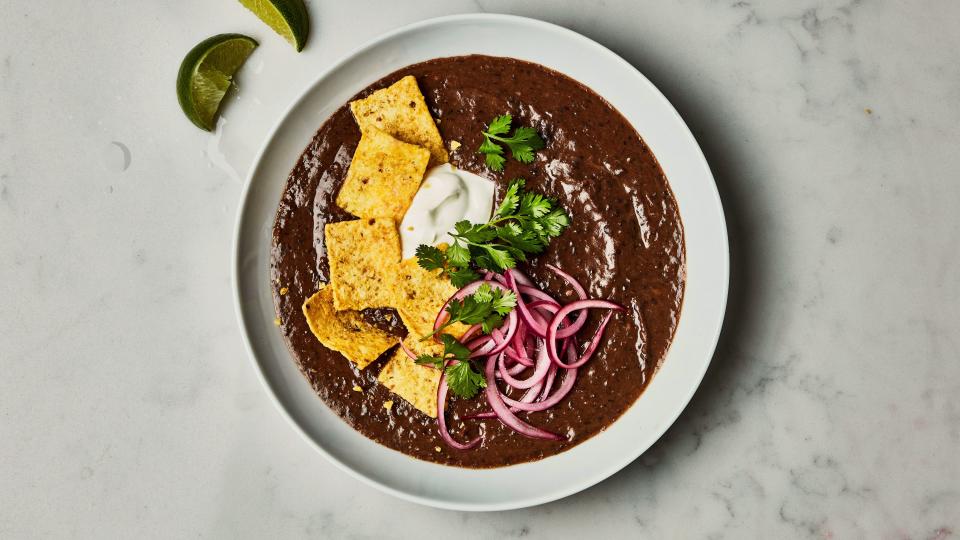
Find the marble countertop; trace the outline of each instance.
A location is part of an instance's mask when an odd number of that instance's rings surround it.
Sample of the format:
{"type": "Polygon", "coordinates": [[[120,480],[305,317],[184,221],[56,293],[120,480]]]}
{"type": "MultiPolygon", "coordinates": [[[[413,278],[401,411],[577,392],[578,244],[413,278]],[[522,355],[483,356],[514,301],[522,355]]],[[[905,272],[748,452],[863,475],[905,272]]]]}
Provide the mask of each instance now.
{"type": "Polygon", "coordinates": [[[939,539],[960,536],[960,52],[960,3],[686,0],[680,2],[416,1],[395,2],[311,0],[314,33],[300,56],[234,2],[31,2],[5,2],[0,37],[0,537],[217,537],[426,538],[453,532],[459,537],[844,538],[939,539]],[[722,341],[703,385],[678,422],[642,458],[600,485],[556,503],[507,513],[471,514],[435,510],[397,500],[353,480],[322,459],[287,423],[268,397],[246,357],[233,310],[229,265],[234,218],[247,167],[275,119],[318,72],[361,43],[398,26],[433,16],[472,11],[513,12],[565,25],[615,50],[648,76],[676,106],[699,140],[715,172],[729,221],[733,260],[730,305],[722,341]],[[180,113],[173,91],[174,72],[187,48],[208,35],[229,31],[248,32],[263,43],[241,75],[215,136],[194,129],[180,113]]]}

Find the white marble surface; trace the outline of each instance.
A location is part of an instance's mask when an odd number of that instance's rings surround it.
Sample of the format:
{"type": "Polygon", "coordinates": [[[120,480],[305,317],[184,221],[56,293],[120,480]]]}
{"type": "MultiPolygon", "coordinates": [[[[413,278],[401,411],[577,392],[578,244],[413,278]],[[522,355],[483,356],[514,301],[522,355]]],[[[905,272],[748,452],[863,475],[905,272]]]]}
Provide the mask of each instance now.
{"type": "Polygon", "coordinates": [[[680,2],[310,1],[314,30],[308,48],[298,56],[233,1],[86,2],[3,0],[0,21],[0,537],[216,537],[425,538],[451,533],[459,537],[844,538],[935,539],[960,536],[960,216],[960,4],[949,1],[762,2],[686,0],[680,2]],[[479,10],[520,13],[568,26],[620,52],[657,84],[691,125],[714,168],[729,217],[735,264],[728,321],[714,364],[689,409],[657,445],[621,473],[584,493],[542,507],[497,514],[448,513],[399,501],[358,483],[328,464],[297,435],[271,403],[246,358],[233,312],[228,266],[235,210],[251,156],[278,115],[319,71],[360,43],[402,24],[438,15],[479,10]],[[244,70],[217,137],[195,130],[181,115],[172,90],[175,70],[184,52],[204,36],[225,31],[245,31],[263,42],[244,70]]]}

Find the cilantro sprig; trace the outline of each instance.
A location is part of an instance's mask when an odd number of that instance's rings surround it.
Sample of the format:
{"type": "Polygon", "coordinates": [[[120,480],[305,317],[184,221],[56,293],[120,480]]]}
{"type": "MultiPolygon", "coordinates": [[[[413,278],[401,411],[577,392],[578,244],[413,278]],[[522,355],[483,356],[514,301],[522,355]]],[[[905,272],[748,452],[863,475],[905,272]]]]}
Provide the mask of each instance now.
{"type": "Polygon", "coordinates": [[[525,180],[516,178],[509,185],[500,204],[490,221],[484,224],[478,224],[462,221],[455,224],[455,230],[449,234],[454,239],[445,251],[432,246],[420,245],[416,252],[420,266],[428,270],[443,269],[442,274],[448,276],[454,286],[461,287],[480,277],[474,268],[500,273],[527,260],[530,255],[542,253],[552,239],[560,235],[570,225],[570,218],[553,200],[536,193],[524,191],[525,180]]]}
{"type": "Polygon", "coordinates": [[[461,398],[470,399],[477,395],[480,389],[486,387],[486,381],[483,375],[477,371],[470,358],[470,350],[450,334],[441,334],[440,338],[444,346],[443,356],[421,355],[416,359],[416,364],[429,365],[445,371],[448,385],[451,391],[461,398]]]}
{"type": "MultiPolygon", "coordinates": [[[[428,339],[455,323],[460,323],[468,325],[480,324],[483,332],[488,334],[503,324],[504,317],[510,313],[516,305],[517,300],[514,293],[500,288],[494,288],[484,282],[473,294],[458,300],[453,300],[447,305],[446,310],[449,315],[448,320],[431,333],[423,337],[421,341],[428,339]]],[[[448,334],[441,334],[440,338],[444,339],[448,334]]]]}
{"type": "Polygon", "coordinates": [[[508,147],[513,158],[522,163],[532,163],[534,152],[545,147],[545,143],[533,127],[517,127],[512,135],[508,135],[511,127],[512,117],[509,113],[493,118],[482,133],[483,141],[478,151],[485,155],[487,165],[494,171],[501,171],[506,161],[502,144],[508,147]]]}

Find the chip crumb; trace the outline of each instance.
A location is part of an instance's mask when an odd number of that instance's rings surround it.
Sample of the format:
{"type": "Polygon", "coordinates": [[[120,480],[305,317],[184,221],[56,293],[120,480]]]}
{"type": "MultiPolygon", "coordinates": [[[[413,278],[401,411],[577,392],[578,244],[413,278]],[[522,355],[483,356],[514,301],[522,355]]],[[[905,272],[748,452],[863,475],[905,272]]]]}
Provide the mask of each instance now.
{"type": "Polygon", "coordinates": [[[383,406],[388,411],[392,409],[394,403],[393,400],[386,400],[388,401],[384,401],[383,406]]]}
{"type": "Polygon", "coordinates": [[[415,230],[414,225],[413,227],[412,225],[407,227],[407,230],[412,232],[413,231],[415,230]]]}
{"type": "Polygon", "coordinates": [[[274,319],[274,324],[279,327],[280,326],[282,321],[280,321],[282,320],[278,317],[274,319]]]}
{"type": "Polygon", "coordinates": [[[441,451],[441,447],[439,446],[435,446],[435,450],[436,452],[440,452],[441,451]]]}
{"type": "Polygon", "coordinates": [[[358,392],[363,392],[363,389],[358,385],[354,385],[353,387],[353,391],[358,392]]]}
{"type": "Polygon", "coordinates": [[[279,293],[281,296],[286,295],[289,291],[288,287],[281,287],[279,291],[279,293]]]}
{"type": "Polygon", "coordinates": [[[873,111],[871,108],[865,108],[864,110],[867,115],[872,115],[873,111]]]}
{"type": "Polygon", "coordinates": [[[462,146],[460,142],[455,140],[451,140],[449,144],[451,151],[455,151],[462,146]]]}

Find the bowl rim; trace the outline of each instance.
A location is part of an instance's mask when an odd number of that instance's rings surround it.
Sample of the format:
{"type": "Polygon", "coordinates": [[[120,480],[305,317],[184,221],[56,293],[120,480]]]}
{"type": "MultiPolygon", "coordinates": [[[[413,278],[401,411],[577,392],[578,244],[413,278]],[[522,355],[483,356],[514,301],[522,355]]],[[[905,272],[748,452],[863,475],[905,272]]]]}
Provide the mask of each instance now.
{"type": "Polygon", "coordinates": [[[278,117],[253,159],[245,179],[235,220],[231,266],[231,283],[235,311],[249,360],[254,366],[261,383],[266,387],[272,402],[303,439],[340,470],[370,486],[401,499],[436,508],[466,511],[495,511],[525,508],[558,500],[582,491],[599,483],[621,470],[635,460],[659,440],[681,415],[698,389],[711,362],[723,327],[729,291],[729,245],[725,216],[714,177],[701,148],[686,123],[666,97],[634,66],[605,46],[575,31],[546,21],[511,14],[469,13],[435,17],[408,24],[379,35],[348,52],[318,74],[278,117]],[[720,316],[709,342],[709,356],[698,373],[692,374],[689,389],[674,412],[664,415],[664,421],[649,445],[638,445],[597,473],[578,482],[571,482],[569,486],[537,496],[492,503],[457,503],[406,492],[357,471],[319,444],[292,415],[280,398],[277,390],[267,377],[252,343],[249,324],[244,315],[240,289],[242,224],[251,202],[250,193],[264,156],[287,118],[329,75],[362,54],[386,41],[405,34],[440,25],[472,22],[500,22],[526,24],[571,39],[616,62],[633,75],[655,95],[672,115],[693,144],[694,157],[710,179],[710,194],[715,207],[720,213],[719,230],[724,246],[718,270],[723,287],[720,293],[720,316]]]}

